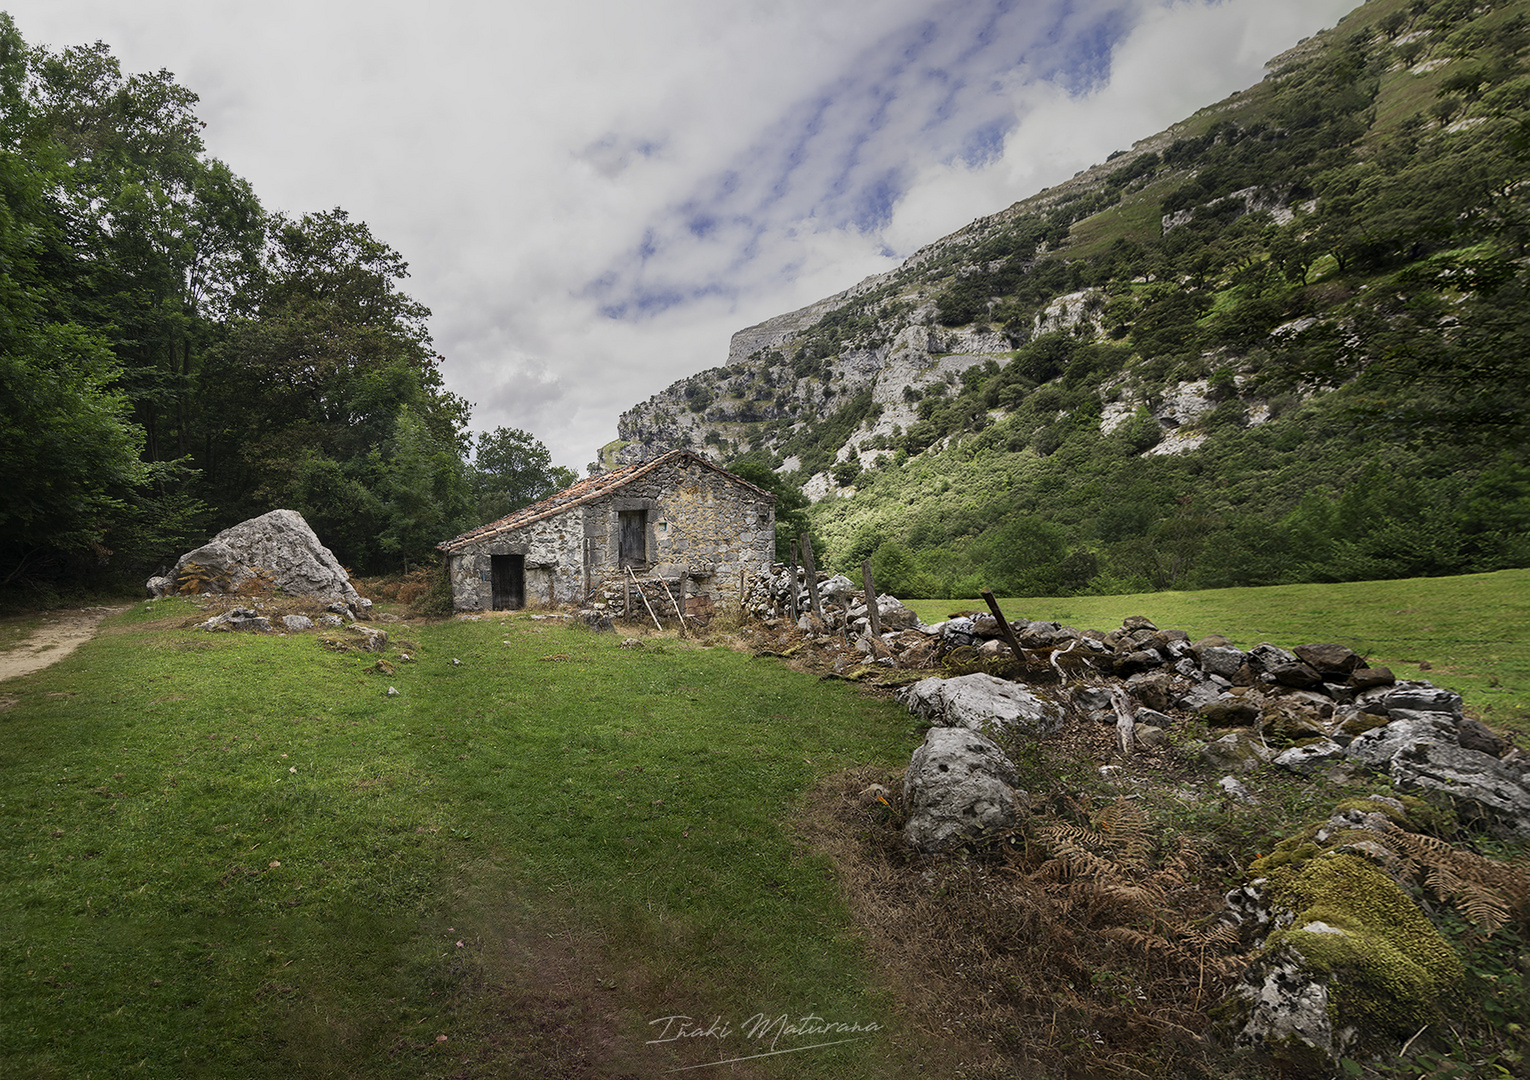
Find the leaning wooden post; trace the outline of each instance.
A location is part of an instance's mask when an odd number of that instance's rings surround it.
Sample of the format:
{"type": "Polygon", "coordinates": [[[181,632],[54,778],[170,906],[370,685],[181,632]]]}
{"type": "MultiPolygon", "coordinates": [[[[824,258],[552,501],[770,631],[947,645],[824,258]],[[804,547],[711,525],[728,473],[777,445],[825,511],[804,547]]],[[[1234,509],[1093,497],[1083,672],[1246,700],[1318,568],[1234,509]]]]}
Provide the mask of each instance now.
{"type": "Polygon", "coordinates": [[[881,633],[879,610],[870,563],[867,559],[863,564],[863,580],[870,631],[872,636],[879,637],[881,633]]]}
{"type": "Polygon", "coordinates": [[[798,604],[798,541],[793,539],[790,543],[790,585],[789,612],[791,620],[794,624],[799,617],[798,604]]]}
{"type": "Polygon", "coordinates": [[[809,594],[810,604],[813,614],[822,622],[823,617],[816,578],[816,570],[810,536],[804,532],[801,538],[803,560],[809,594]]]}
{"type": "Polygon", "coordinates": [[[628,575],[642,600],[650,615],[653,619],[657,628],[662,632],[662,625],[647,597],[645,592],[633,573],[630,567],[627,570],[628,575]]]}
{"type": "Polygon", "coordinates": [[[992,591],[986,588],[980,594],[996,619],[1002,634],[1017,660],[1023,659],[1021,648],[1012,628],[1000,609],[992,591]]]}
{"type": "Polygon", "coordinates": [[[684,613],[680,603],[676,598],[674,593],[667,581],[663,581],[666,592],[675,608],[679,625],[679,634],[683,638],[687,636],[684,620],[684,613]]]}

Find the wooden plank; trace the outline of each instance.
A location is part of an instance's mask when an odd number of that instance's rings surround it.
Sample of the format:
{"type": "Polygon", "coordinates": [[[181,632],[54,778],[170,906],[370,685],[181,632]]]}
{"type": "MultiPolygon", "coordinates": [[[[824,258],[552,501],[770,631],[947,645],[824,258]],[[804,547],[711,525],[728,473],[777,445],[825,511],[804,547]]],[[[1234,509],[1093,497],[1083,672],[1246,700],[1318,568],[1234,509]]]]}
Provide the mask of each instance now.
{"type": "Polygon", "coordinates": [[[865,560],[863,564],[863,581],[871,635],[879,637],[881,633],[879,607],[869,560],[865,560]]]}
{"type": "Polygon", "coordinates": [[[679,602],[676,598],[667,581],[663,581],[666,592],[669,596],[673,605],[674,605],[679,623],[679,631],[682,638],[687,636],[684,620],[684,612],[679,602]]]}
{"type": "Polygon", "coordinates": [[[1004,616],[991,590],[985,589],[980,594],[996,619],[1002,634],[1017,660],[1025,660],[1020,646],[1009,623],[1004,616]]]}
{"type": "Polygon", "coordinates": [[[628,575],[631,580],[649,613],[653,619],[657,628],[662,632],[662,625],[652,606],[649,602],[646,594],[632,572],[631,568],[627,568],[628,575]]]}

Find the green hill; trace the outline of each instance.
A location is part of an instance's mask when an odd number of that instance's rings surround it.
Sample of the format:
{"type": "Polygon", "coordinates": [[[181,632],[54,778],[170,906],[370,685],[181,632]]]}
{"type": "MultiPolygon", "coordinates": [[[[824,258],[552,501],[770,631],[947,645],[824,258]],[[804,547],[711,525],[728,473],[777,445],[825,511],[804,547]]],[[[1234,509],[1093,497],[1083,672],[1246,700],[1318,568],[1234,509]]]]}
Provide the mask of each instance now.
{"type": "Polygon", "coordinates": [[[1269,77],[1057,187],[1038,193],[917,252],[897,271],[735,335],[729,364],[679,382],[623,416],[615,457],[688,444],[722,461],[764,464],[810,495],[812,528],[832,567],[872,559],[885,588],[909,596],[970,597],[984,584],[1015,595],[1118,592],[1459,574],[1530,565],[1530,477],[1525,304],[1526,174],[1530,151],[1530,4],[1375,0],[1269,64],[1269,77]]]}

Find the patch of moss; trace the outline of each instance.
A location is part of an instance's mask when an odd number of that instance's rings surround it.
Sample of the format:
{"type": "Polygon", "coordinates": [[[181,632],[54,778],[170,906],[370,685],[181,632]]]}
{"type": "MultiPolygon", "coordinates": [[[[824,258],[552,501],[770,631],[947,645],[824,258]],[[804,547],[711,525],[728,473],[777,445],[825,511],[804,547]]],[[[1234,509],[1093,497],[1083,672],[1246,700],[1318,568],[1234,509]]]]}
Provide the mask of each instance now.
{"type": "Polygon", "coordinates": [[[1314,838],[1322,825],[1314,824],[1280,842],[1271,853],[1254,860],[1249,869],[1256,874],[1267,875],[1280,868],[1303,863],[1317,856],[1323,849],[1317,845],[1314,838]]]}
{"type": "Polygon", "coordinates": [[[1413,831],[1442,838],[1451,837],[1457,830],[1457,819],[1454,806],[1447,802],[1436,802],[1409,795],[1397,795],[1407,813],[1408,827],[1413,831]]]}
{"type": "Polygon", "coordinates": [[[1328,852],[1299,867],[1285,866],[1270,874],[1274,899],[1298,913],[1292,927],[1271,935],[1266,948],[1288,945],[1300,952],[1314,974],[1330,976],[1330,1006],[1336,1030],[1352,1026],[1364,1036],[1408,1034],[1430,1019],[1441,996],[1462,979],[1462,968],[1454,951],[1414,903],[1387,875],[1361,856],[1328,852]]]}

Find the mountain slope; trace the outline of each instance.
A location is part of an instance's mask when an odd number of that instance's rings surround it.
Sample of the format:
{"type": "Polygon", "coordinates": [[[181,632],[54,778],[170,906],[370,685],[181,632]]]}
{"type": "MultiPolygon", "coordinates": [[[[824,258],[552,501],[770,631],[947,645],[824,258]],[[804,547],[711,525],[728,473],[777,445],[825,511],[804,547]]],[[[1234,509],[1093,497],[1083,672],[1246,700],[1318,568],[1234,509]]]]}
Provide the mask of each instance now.
{"type": "Polygon", "coordinates": [[[1530,562],[1530,489],[1524,251],[1530,220],[1524,184],[1530,152],[1530,3],[1376,0],[1271,63],[1269,77],[1096,167],[923,248],[896,271],[734,335],[727,365],[681,380],[624,415],[608,456],[626,461],[685,444],[726,462],[749,458],[771,467],[814,498],[813,525],[832,565],[872,558],[886,586],[909,595],[969,595],[984,584],[1016,594],[1460,573],[1530,562]]]}

